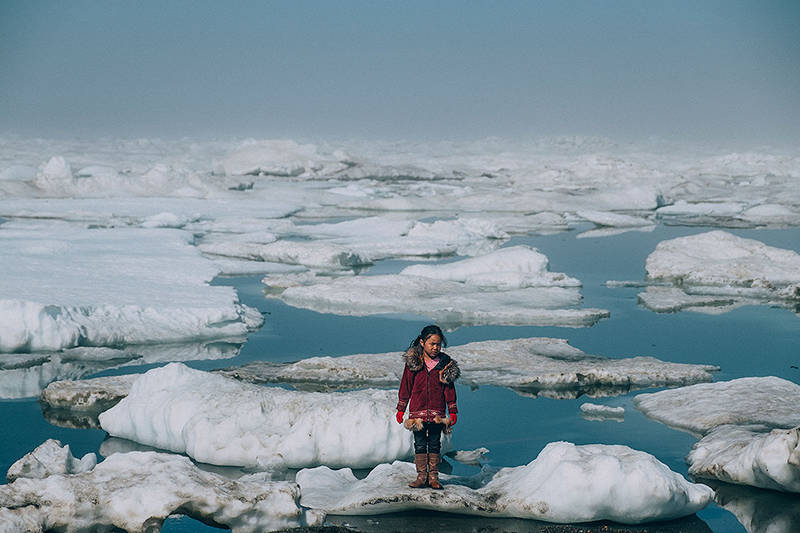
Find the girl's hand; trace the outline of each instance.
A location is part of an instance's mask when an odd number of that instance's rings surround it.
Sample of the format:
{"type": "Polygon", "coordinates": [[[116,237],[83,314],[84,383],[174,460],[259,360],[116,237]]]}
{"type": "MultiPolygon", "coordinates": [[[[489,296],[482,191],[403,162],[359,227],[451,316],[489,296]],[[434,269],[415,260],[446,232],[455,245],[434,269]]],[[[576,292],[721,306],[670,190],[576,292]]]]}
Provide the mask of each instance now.
{"type": "Polygon", "coordinates": [[[450,426],[454,426],[456,424],[457,418],[457,414],[455,413],[451,413],[450,416],[450,426]]]}
{"type": "Polygon", "coordinates": [[[402,411],[397,411],[396,415],[396,419],[399,424],[402,424],[403,422],[404,412],[402,411]]]}

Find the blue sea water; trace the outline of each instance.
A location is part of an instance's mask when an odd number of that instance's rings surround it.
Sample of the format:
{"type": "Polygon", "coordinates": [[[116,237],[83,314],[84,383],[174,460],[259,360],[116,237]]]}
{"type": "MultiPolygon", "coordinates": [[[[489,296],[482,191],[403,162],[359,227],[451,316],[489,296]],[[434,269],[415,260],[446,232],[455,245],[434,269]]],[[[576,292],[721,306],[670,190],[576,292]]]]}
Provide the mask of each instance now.
{"type": "MultiPolygon", "coordinates": [[[[753,305],[717,315],[688,312],[658,314],[637,305],[637,287],[606,287],[607,280],[643,280],[645,259],[662,240],[709,230],[705,228],[660,226],[651,232],[630,232],[611,237],[578,239],[574,231],[545,236],[516,237],[505,245],[524,244],[534,246],[550,258],[550,269],[582,280],[583,306],[609,309],[612,316],[589,328],[476,326],[460,328],[446,334],[451,345],[483,340],[541,336],[565,338],[584,352],[615,358],[648,355],[672,362],[712,364],[721,367],[714,380],[727,380],[740,377],[774,375],[800,383],[800,316],[788,309],[753,305]]],[[[489,386],[473,389],[459,385],[459,419],[453,439],[455,449],[489,448],[488,461],[495,466],[515,466],[529,463],[548,442],[563,440],[581,444],[595,443],[622,444],[651,453],[675,471],[688,475],[684,458],[695,441],[692,436],[648,419],[636,410],[631,400],[639,391],[607,398],[555,399],[523,396],[507,389],[489,386]],[[585,420],[578,407],[586,401],[625,408],[624,422],[585,420]]],[[[251,335],[238,356],[232,359],[188,362],[193,368],[210,369],[231,366],[258,360],[291,361],[312,356],[401,351],[428,321],[423,317],[403,315],[346,318],[289,307],[278,300],[265,298],[259,276],[218,278],[215,283],[235,286],[243,302],[260,309],[266,318],[265,326],[251,335]]],[[[76,456],[97,450],[106,436],[102,431],[59,428],[45,422],[36,399],[0,402],[5,431],[0,436],[0,469],[6,470],[10,464],[48,438],[56,438],[69,445],[76,456]]],[[[800,229],[728,230],[739,235],[800,252],[800,229]]],[[[714,533],[738,533],[746,531],[733,514],[713,504],[697,515],[714,533]]],[[[164,532],[220,531],[187,518],[168,519],[164,532]]],[[[406,265],[401,260],[381,263],[363,274],[394,272],[406,265]]],[[[453,473],[467,475],[477,472],[477,467],[452,462],[453,473]]],[[[781,496],[780,505],[800,508],[800,498],[781,496]]],[[[103,374],[130,372],[131,367],[103,374]]]]}

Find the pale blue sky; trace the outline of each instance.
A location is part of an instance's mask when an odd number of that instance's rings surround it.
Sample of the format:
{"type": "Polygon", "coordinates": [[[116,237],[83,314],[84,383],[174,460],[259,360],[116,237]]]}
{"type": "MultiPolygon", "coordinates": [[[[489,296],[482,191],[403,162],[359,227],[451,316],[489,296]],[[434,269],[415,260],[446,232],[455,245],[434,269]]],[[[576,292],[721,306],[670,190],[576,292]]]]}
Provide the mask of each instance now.
{"type": "Polygon", "coordinates": [[[487,1],[483,2],[283,1],[69,1],[5,0],[0,5],[0,131],[27,135],[214,136],[294,137],[299,139],[344,138],[472,139],[493,136],[532,138],[544,135],[601,135],[620,138],[656,136],[745,140],[800,139],[800,1],[487,1]]]}

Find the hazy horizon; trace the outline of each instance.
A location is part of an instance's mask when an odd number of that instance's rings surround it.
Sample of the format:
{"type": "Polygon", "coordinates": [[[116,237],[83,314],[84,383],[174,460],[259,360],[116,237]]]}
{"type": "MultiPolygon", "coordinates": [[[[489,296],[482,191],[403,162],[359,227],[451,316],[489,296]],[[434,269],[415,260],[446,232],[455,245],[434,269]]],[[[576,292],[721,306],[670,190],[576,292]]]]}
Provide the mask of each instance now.
{"type": "Polygon", "coordinates": [[[800,4],[788,1],[758,2],[450,2],[393,4],[381,2],[168,2],[104,3],[84,1],[13,1],[0,4],[1,60],[4,74],[0,79],[0,133],[32,136],[205,137],[244,136],[305,138],[472,139],[494,136],[528,138],[552,135],[585,135],[627,139],[657,137],[721,141],[792,141],[800,139],[800,4]]]}

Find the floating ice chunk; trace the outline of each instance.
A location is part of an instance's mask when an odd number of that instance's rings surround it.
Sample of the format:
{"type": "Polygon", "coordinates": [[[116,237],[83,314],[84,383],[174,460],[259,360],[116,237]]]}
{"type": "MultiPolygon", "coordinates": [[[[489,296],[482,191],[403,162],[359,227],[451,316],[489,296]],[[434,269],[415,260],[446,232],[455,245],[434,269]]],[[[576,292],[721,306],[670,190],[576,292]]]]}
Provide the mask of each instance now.
{"type": "Polygon", "coordinates": [[[624,418],[624,407],[613,407],[590,403],[584,403],[579,406],[583,417],[589,420],[598,420],[615,419],[620,420],[624,418]]]}
{"type": "Polygon", "coordinates": [[[38,531],[54,529],[71,533],[119,528],[126,531],[137,532],[159,530],[164,520],[172,514],[183,514],[202,521],[230,528],[234,533],[251,533],[311,525],[320,525],[324,517],[321,513],[304,511],[298,504],[299,492],[296,484],[289,482],[271,482],[256,474],[235,480],[214,473],[201,470],[186,457],[154,452],[132,452],[112,455],[90,471],[76,474],[52,474],[42,479],[17,478],[13,483],[0,486],[0,516],[10,528],[3,531],[38,531]]]}
{"type": "Polygon", "coordinates": [[[699,202],[693,203],[683,200],[679,200],[672,205],[660,207],[656,210],[657,216],[662,218],[667,217],[703,216],[718,217],[734,217],[740,214],[745,208],[744,204],[736,202],[699,202]]]}
{"type": "Polygon", "coordinates": [[[675,428],[702,435],[718,426],[727,424],[744,425],[759,424],[776,428],[791,428],[800,425],[800,413],[795,407],[800,404],[800,385],[771,375],[770,377],[741,378],[723,382],[697,384],[681,388],[637,395],[634,399],[635,406],[647,416],[675,428]]]}
{"type": "Polygon", "coordinates": [[[460,450],[452,452],[448,452],[446,455],[461,463],[473,465],[480,465],[483,458],[489,451],[487,448],[481,447],[474,450],[460,450]]]}
{"type": "Polygon", "coordinates": [[[712,430],[694,445],[687,458],[690,474],[697,477],[717,479],[726,482],[788,492],[800,492],[800,428],[766,430],[762,427],[723,425],[712,430]]]}
{"type": "Polygon", "coordinates": [[[213,374],[190,369],[176,362],[164,367],[148,371],[135,382],[128,396],[114,407],[100,415],[100,424],[109,434],[167,450],[185,453],[196,460],[210,464],[254,467],[277,460],[292,468],[322,464],[366,467],[411,455],[411,433],[394,421],[396,391],[366,390],[333,394],[307,393],[255,386],[213,374]]]}
{"type": "Polygon", "coordinates": [[[486,255],[438,265],[414,265],[404,268],[400,273],[404,275],[419,276],[435,279],[456,281],[468,284],[509,289],[531,287],[579,287],[581,282],[562,273],[552,273],[548,271],[548,258],[535,249],[522,245],[497,250],[486,255]]]}
{"type": "Polygon", "coordinates": [[[484,472],[472,478],[454,478],[443,474],[444,491],[423,491],[407,488],[408,480],[413,478],[413,465],[401,462],[378,465],[365,479],[357,480],[350,469],[335,471],[327,467],[301,470],[295,477],[302,491],[301,504],[331,514],[360,515],[423,509],[474,515],[514,517],[562,523],[610,520],[628,524],[676,518],[698,512],[712,500],[713,490],[704,485],[690,483],[651,455],[623,446],[593,445],[578,446],[564,442],[549,443],[534,461],[524,466],[502,469],[493,475],[484,472]]]}
{"type": "Polygon", "coordinates": [[[7,474],[7,479],[10,484],[18,478],[42,479],[53,474],[76,474],[92,470],[97,465],[97,456],[93,453],[88,453],[79,460],[71,454],[69,445],[62,446],[61,442],[53,439],[49,439],[34,450],[11,465],[7,474]]]}
{"type": "MultiPolygon", "coordinates": [[[[555,325],[571,327],[589,326],[608,316],[608,311],[600,309],[576,309],[581,297],[577,288],[547,287],[534,287],[512,290],[487,291],[478,286],[458,282],[406,275],[376,275],[333,279],[329,282],[288,288],[279,294],[280,299],[293,306],[310,309],[319,312],[355,316],[363,316],[385,313],[412,313],[428,317],[444,327],[453,328],[463,325],[500,324],[505,325],[555,325]]],[[[509,283],[519,283],[519,278],[515,277],[509,283]]],[[[498,283],[497,275],[490,282],[498,283]]],[[[269,284],[269,277],[264,280],[269,284]]]]}
{"type": "MultiPolygon", "coordinates": [[[[576,397],[581,394],[606,395],[623,392],[635,388],[678,385],[711,380],[711,372],[719,369],[706,365],[693,365],[665,362],[651,357],[611,358],[587,354],[569,345],[566,340],[549,338],[524,338],[501,341],[483,341],[448,347],[447,352],[458,361],[462,372],[459,382],[474,385],[498,385],[529,393],[569,395],[576,397]]],[[[360,354],[338,357],[316,357],[285,364],[261,362],[219,371],[245,381],[287,383],[300,388],[326,389],[365,386],[395,386],[401,377],[403,365],[400,351],[375,354],[360,354]]]]}
{"type": "Polygon", "coordinates": [[[599,226],[603,226],[619,228],[633,227],[652,226],[654,225],[653,221],[640,217],[616,213],[587,210],[579,210],[576,214],[582,218],[599,226]]]}
{"type": "Polygon", "coordinates": [[[634,231],[644,233],[652,232],[656,228],[655,224],[650,226],[645,226],[639,227],[635,226],[618,228],[604,227],[589,230],[582,232],[576,236],[577,239],[590,238],[602,238],[615,236],[634,231]]]}
{"type": "Polygon", "coordinates": [[[638,302],[653,311],[664,313],[681,311],[685,310],[710,314],[719,314],[747,304],[749,302],[729,296],[723,296],[688,294],[679,287],[648,286],[645,291],[638,294],[638,302]]]}
{"type": "Polygon", "coordinates": [[[60,409],[76,411],[87,411],[99,413],[112,407],[129,394],[134,382],[140,377],[137,373],[117,376],[107,376],[84,380],[64,380],[51,383],[41,392],[41,403],[52,409],[60,409]]]}
{"type": "Polygon", "coordinates": [[[0,246],[4,250],[3,272],[0,285],[0,352],[58,350],[78,346],[115,346],[126,344],[184,341],[241,336],[264,323],[260,313],[239,303],[232,287],[211,286],[207,283],[217,274],[217,269],[190,244],[191,234],[172,230],[97,229],[93,230],[56,228],[51,230],[37,228],[32,230],[12,229],[0,231],[0,246]]]}
{"type": "Polygon", "coordinates": [[[776,289],[800,284],[800,255],[795,251],[771,247],[752,239],[747,239],[722,231],[713,231],[705,233],[663,241],[656,248],[648,257],[646,263],[648,279],[676,281],[683,284],[748,287],[776,289]]]}

